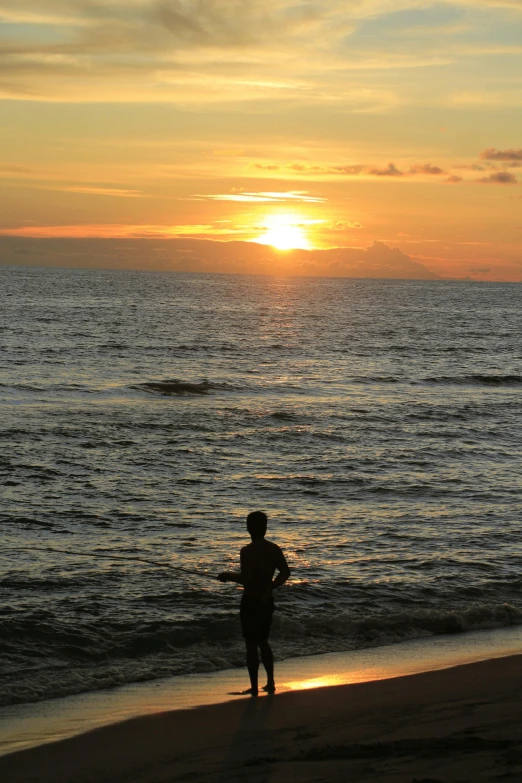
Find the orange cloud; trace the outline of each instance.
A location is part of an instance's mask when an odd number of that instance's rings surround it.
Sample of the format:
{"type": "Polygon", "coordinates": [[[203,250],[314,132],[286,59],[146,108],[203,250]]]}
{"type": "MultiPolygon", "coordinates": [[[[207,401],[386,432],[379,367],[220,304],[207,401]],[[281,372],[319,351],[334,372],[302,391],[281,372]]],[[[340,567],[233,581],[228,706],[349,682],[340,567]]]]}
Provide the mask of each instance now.
{"type": "Polygon", "coordinates": [[[517,179],[515,175],[509,172],[505,171],[499,171],[493,173],[487,177],[484,177],[477,180],[477,182],[484,184],[491,184],[510,185],[517,184],[517,179]]]}
{"type": "Polygon", "coordinates": [[[379,177],[386,176],[399,177],[403,176],[403,172],[398,169],[393,163],[389,163],[386,168],[378,168],[370,169],[368,173],[379,177]]]}
{"type": "Polygon", "coordinates": [[[522,161],[522,149],[518,149],[498,150],[494,148],[487,148],[480,153],[480,157],[485,160],[510,161],[522,161]]]}
{"type": "Polygon", "coordinates": [[[279,166],[275,164],[264,164],[256,163],[253,167],[262,170],[267,170],[272,171],[279,170],[279,166]]]}
{"type": "Polygon", "coordinates": [[[418,174],[439,175],[447,173],[439,166],[434,166],[430,164],[416,164],[410,168],[409,173],[412,174],[418,174]]]}

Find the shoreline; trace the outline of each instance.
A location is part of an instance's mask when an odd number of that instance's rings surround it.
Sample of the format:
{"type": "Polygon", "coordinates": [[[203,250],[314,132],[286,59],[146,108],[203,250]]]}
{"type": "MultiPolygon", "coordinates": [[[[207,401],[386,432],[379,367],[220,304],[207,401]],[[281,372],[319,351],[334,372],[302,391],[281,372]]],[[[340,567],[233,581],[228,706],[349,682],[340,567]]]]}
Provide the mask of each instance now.
{"type": "Polygon", "coordinates": [[[121,783],[179,783],[192,780],[261,783],[312,783],[353,780],[363,783],[464,783],[522,779],[522,720],[519,707],[522,690],[522,654],[396,678],[290,692],[191,709],[161,712],[106,726],[72,738],[5,756],[0,761],[0,777],[13,783],[108,783],[117,779],[121,783]]]}
{"type": "MultiPolygon", "coordinates": [[[[172,677],[39,702],[0,708],[0,757],[109,727],[146,716],[226,704],[232,701],[244,703],[246,699],[230,694],[248,686],[246,668],[172,677]]],[[[522,625],[507,628],[476,631],[447,636],[438,636],[367,649],[287,659],[276,663],[277,697],[295,691],[312,690],[329,686],[344,687],[348,685],[387,680],[522,654],[522,625]]]]}

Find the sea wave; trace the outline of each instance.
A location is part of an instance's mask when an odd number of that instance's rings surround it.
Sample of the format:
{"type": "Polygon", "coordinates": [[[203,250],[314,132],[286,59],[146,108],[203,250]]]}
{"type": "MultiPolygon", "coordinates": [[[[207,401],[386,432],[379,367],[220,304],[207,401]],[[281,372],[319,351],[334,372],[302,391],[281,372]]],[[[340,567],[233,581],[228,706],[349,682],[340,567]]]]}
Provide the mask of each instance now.
{"type": "MultiPolygon", "coordinates": [[[[474,373],[468,374],[451,376],[447,375],[441,376],[429,376],[419,379],[421,383],[447,385],[472,385],[501,386],[522,385],[522,376],[517,374],[474,373]]],[[[361,384],[387,384],[408,383],[420,383],[416,379],[402,375],[367,375],[363,376],[354,376],[351,380],[352,383],[361,384]]]]}
{"type": "Polygon", "coordinates": [[[369,384],[393,384],[408,380],[404,378],[388,375],[378,375],[376,376],[356,376],[351,379],[352,383],[369,384]]]}
{"type": "Polygon", "coordinates": [[[41,385],[22,383],[0,383],[0,388],[10,390],[20,391],[41,392],[46,391],[45,387],[41,385]]]}
{"type": "Polygon", "coordinates": [[[208,381],[194,382],[181,381],[175,378],[170,380],[145,382],[134,386],[131,388],[143,389],[147,391],[164,395],[206,394],[211,391],[212,386],[208,381]]]}
{"type": "MultiPolygon", "coordinates": [[[[0,623],[4,663],[0,672],[0,706],[32,702],[138,682],[191,673],[215,671],[244,665],[244,648],[236,628],[238,619],[231,613],[225,617],[194,624],[151,623],[139,629],[114,622],[109,633],[104,633],[94,619],[82,629],[72,628],[66,623],[59,628],[53,626],[43,618],[20,621],[14,616],[0,623]]],[[[485,629],[499,628],[522,624],[522,609],[507,603],[477,604],[441,610],[418,610],[382,613],[356,617],[348,613],[276,614],[273,634],[277,659],[337,651],[347,651],[388,645],[413,639],[485,629]]]]}
{"type": "Polygon", "coordinates": [[[470,385],[503,386],[518,385],[522,384],[522,376],[517,374],[489,374],[475,373],[475,374],[455,376],[430,376],[425,378],[424,382],[432,384],[447,384],[470,385]]]}
{"type": "Polygon", "coordinates": [[[228,391],[238,389],[233,384],[212,382],[205,379],[198,382],[187,381],[178,379],[168,379],[160,381],[149,381],[131,386],[131,388],[145,391],[165,396],[190,395],[205,395],[217,390],[224,390],[228,391]]]}

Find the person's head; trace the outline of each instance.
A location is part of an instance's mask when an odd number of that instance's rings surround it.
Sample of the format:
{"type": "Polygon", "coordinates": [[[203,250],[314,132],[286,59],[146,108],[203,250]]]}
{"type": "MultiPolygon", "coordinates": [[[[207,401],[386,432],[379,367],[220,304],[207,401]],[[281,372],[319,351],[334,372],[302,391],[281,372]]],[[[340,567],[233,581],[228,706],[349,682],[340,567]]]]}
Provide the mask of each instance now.
{"type": "Polygon", "coordinates": [[[261,511],[256,511],[248,514],[247,519],[247,529],[252,538],[255,539],[263,538],[265,536],[267,528],[267,515],[261,511]]]}

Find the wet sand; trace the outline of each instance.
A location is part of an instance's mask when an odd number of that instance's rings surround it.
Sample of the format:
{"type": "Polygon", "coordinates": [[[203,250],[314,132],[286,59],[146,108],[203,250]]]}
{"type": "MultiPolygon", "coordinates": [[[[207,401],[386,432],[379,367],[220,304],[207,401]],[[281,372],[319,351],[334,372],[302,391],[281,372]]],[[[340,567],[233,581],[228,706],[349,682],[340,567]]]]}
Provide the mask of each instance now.
{"type": "Polygon", "coordinates": [[[186,710],[158,713],[107,726],[73,738],[8,755],[0,759],[0,779],[13,783],[157,783],[208,782],[290,783],[318,781],[377,781],[384,783],[479,783],[483,781],[522,781],[522,656],[513,656],[393,679],[288,692],[186,710]]]}

